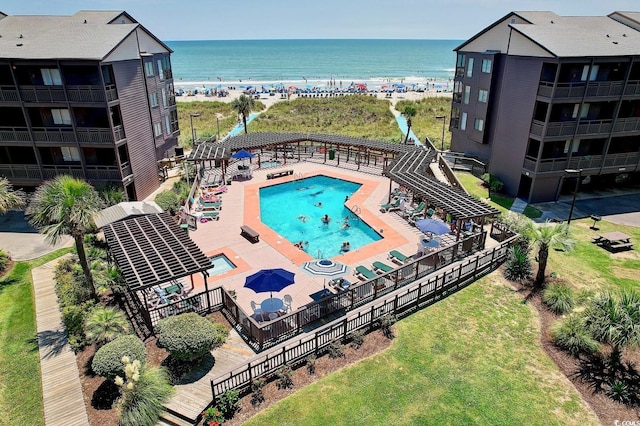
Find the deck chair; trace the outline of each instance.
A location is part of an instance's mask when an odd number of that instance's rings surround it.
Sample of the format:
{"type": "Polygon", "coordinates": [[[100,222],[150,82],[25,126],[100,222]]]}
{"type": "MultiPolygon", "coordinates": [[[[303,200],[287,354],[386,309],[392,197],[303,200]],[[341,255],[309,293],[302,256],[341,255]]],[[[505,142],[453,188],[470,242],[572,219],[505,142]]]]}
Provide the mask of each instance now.
{"type": "Polygon", "coordinates": [[[391,203],[384,204],[380,206],[380,210],[384,213],[389,212],[387,211],[400,210],[401,200],[399,199],[398,198],[395,202],[391,203]]]}
{"type": "Polygon", "coordinates": [[[201,200],[198,201],[200,210],[221,210],[222,208],[222,202],[205,202],[201,200]]]}
{"type": "Polygon", "coordinates": [[[358,278],[364,281],[369,280],[375,279],[377,276],[375,273],[366,267],[361,265],[360,265],[355,268],[354,275],[358,278]]]}
{"type": "Polygon", "coordinates": [[[411,258],[407,256],[396,250],[391,250],[388,255],[388,259],[392,261],[400,264],[404,264],[406,262],[411,258]]]}
{"type": "Polygon", "coordinates": [[[228,189],[227,186],[223,185],[212,190],[210,193],[217,195],[221,194],[226,193],[228,189]]]}
{"type": "Polygon", "coordinates": [[[286,313],[293,309],[291,308],[292,304],[292,298],[289,294],[285,294],[283,297],[283,301],[284,305],[283,309],[282,309],[284,313],[286,313]]]}
{"type": "Polygon", "coordinates": [[[417,207],[413,209],[409,209],[405,210],[405,213],[407,217],[410,217],[415,216],[419,214],[423,211],[426,206],[426,204],[425,202],[421,202],[417,207]]]}
{"type": "Polygon", "coordinates": [[[255,301],[251,301],[250,303],[253,311],[253,315],[256,320],[259,315],[261,321],[264,321],[264,313],[262,309],[258,307],[258,305],[255,301]]]}
{"type": "Polygon", "coordinates": [[[219,211],[203,211],[201,216],[202,220],[208,220],[206,221],[213,220],[219,220],[220,216],[219,217],[220,213],[219,211]]]}
{"type": "Polygon", "coordinates": [[[429,208],[426,212],[426,217],[428,218],[432,218],[435,213],[435,210],[433,208],[429,208]]]}
{"type": "Polygon", "coordinates": [[[372,267],[375,272],[379,274],[382,274],[390,272],[395,269],[395,268],[384,263],[379,261],[375,261],[374,263],[373,261],[372,267]]]}

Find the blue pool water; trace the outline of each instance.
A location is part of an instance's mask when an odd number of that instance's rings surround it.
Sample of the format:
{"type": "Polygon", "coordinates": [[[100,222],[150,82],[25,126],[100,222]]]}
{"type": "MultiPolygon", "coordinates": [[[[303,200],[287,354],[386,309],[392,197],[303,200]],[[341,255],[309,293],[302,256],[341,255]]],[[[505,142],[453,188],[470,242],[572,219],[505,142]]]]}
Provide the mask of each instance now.
{"type": "Polygon", "coordinates": [[[260,164],[261,167],[266,168],[279,166],[283,163],[281,161],[277,160],[271,160],[269,161],[261,161],[260,164]]]}
{"type": "Polygon", "coordinates": [[[224,254],[220,254],[210,258],[210,261],[213,267],[207,270],[209,276],[215,275],[219,275],[236,268],[236,265],[231,262],[224,254]]]}
{"type": "Polygon", "coordinates": [[[341,254],[342,242],[349,241],[351,251],[383,238],[378,233],[352,213],[344,205],[346,196],[351,196],[361,185],[356,183],[325,176],[316,176],[295,181],[266,187],[260,189],[260,213],[262,222],[292,243],[308,242],[305,251],[315,258],[330,258],[341,254]],[[326,214],[332,219],[327,225],[322,222],[322,217],[326,214]],[[349,228],[343,228],[344,217],[349,217],[349,228]],[[304,217],[306,222],[299,218],[304,217]]]}

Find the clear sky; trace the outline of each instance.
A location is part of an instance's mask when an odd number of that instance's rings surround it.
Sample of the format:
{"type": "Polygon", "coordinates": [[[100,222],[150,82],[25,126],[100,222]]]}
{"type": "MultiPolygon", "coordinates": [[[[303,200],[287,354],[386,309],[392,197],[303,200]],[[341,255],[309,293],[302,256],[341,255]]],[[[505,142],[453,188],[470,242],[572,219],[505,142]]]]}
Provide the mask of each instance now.
{"type": "Polygon", "coordinates": [[[415,39],[467,39],[513,10],[538,10],[551,11],[561,15],[606,15],[614,11],[640,11],[640,0],[397,0],[131,0],[1,0],[0,11],[10,15],[31,14],[70,15],[81,9],[114,10],[125,10],[143,25],[162,40],[309,39],[344,38],[415,39]]]}

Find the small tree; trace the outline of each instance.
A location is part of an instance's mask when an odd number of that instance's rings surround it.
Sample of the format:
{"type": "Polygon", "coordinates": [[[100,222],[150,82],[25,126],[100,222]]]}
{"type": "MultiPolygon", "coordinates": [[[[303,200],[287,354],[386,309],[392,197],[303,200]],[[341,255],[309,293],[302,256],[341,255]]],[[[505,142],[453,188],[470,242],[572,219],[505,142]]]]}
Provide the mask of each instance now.
{"type": "Polygon", "coordinates": [[[223,344],[228,333],[219,325],[215,325],[211,321],[192,312],[166,318],[159,321],[156,326],[158,337],[158,345],[170,352],[171,356],[180,361],[194,361],[200,359],[216,347],[223,344]]]}
{"type": "Polygon", "coordinates": [[[0,177],[0,214],[4,214],[9,210],[13,208],[19,208],[23,206],[25,202],[26,197],[24,192],[20,190],[14,190],[12,185],[6,177],[0,177]]]}
{"type": "Polygon", "coordinates": [[[115,308],[98,306],[94,309],[85,324],[85,331],[88,342],[95,343],[99,346],[114,340],[117,337],[129,333],[129,324],[123,312],[115,308]]]}
{"type": "Polygon", "coordinates": [[[119,337],[101,347],[96,353],[92,362],[92,370],[97,374],[110,380],[114,380],[116,376],[124,377],[124,368],[122,362],[122,357],[127,356],[131,359],[138,360],[144,364],[147,352],[144,344],[138,337],[131,335],[119,337]]]}
{"type": "Polygon", "coordinates": [[[560,246],[566,251],[571,250],[575,245],[575,241],[568,236],[569,227],[563,224],[553,224],[548,221],[544,224],[539,226],[532,221],[529,221],[523,231],[527,237],[538,250],[536,256],[536,260],[538,263],[538,269],[534,284],[536,287],[540,287],[544,284],[546,269],[549,253],[549,249],[553,247],[560,246]]]}
{"type": "Polygon", "coordinates": [[[251,112],[255,107],[255,102],[253,98],[249,96],[242,94],[237,98],[232,101],[232,108],[236,110],[240,114],[242,118],[245,134],[249,133],[248,132],[247,127],[247,119],[251,112]]]}
{"type": "Polygon", "coordinates": [[[407,124],[407,133],[405,137],[404,143],[406,144],[408,140],[412,124],[412,119],[416,114],[416,108],[410,105],[406,105],[402,113],[406,120],[407,124]]]}

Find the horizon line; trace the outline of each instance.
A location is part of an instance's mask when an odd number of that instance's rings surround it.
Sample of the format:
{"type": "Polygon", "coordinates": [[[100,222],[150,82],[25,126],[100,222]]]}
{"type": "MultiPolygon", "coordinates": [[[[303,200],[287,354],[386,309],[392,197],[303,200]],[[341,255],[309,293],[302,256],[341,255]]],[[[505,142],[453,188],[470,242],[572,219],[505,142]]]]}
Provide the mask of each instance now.
{"type": "Polygon", "coordinates": [[[265,38],[261,39],[187,39],[163,40],[163,42],[190,41],[330,41],[352,41],[356,40],[361,41],[454,41],[458,42],[467,40],[466,39],[436,38],[265,38]]]}

